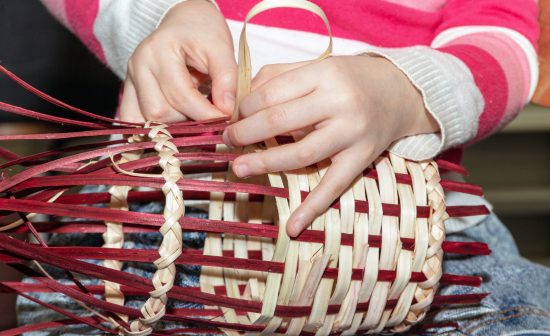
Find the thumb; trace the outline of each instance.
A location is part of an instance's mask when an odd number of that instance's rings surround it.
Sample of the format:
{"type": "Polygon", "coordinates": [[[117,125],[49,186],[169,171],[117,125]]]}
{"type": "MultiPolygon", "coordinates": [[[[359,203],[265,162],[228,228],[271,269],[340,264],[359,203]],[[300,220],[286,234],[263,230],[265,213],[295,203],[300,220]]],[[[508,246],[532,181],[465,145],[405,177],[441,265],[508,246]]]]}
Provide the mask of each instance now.
{"type": "Polygon", "coordinates": [[[212,79],[212,96],[214,105],[226,115],[230,115],[232,114],[235,102],[237,79],[237,66],[234,57],[232,48],[225,48],[226,50],[221,53],[211,53],[212,56],[208,65],[209,74],[212,79]]]}

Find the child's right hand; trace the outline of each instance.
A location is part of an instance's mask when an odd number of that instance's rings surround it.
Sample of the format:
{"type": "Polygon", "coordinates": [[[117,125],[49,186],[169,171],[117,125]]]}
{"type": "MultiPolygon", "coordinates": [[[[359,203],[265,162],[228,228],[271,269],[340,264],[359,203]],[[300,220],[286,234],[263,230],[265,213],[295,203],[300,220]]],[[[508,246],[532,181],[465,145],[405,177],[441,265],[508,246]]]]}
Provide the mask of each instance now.
{"type": "Polygon", "coordinates": [[[120,108],[120,118],[125,121],[138,122],[149,120],[164,122],[177,122],[188,118],[197,120],[231,115],[235,100],[236,82],[237,71],[231,34],[223,16],[213,4],[205,0],[189,0],[175,6],[169,11],[157,29],[141,42],[129,60],[127,75],[124,85],[124,92],[120,108]],[[199,72],[209,76],[212,81],[212,89],[213,105],[198,91],[200,78],[187,68],[191,67],[199,72]]]}

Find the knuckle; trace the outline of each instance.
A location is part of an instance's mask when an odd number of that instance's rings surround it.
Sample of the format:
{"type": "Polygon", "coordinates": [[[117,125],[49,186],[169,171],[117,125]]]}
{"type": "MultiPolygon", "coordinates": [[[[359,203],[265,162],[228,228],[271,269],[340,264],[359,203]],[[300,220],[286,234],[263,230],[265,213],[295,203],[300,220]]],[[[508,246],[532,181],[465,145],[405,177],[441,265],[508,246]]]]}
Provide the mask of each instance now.
{"type": "Polygon", "coordinates": [[[272,101],[273,91],[271,90],[261,90],[259,91],[258,92],[258,99],[261,105],[264,106],[269,106],[271,105],[273,100],[272,101]]]}
{"type": "Polygon", "coordinates": [[[188,99],[185,94],[178,92],[169,91],[165,92],[165,97],[168,104],[174,108],[180,111],[184,110],[186,105],[188,105],[188,99]]]}
{"type": "Polygon", "coordinates": [[[158,45],[163,44],[161,40],[162,40],[162,38],[163,34],[158,31],[156,31],[151,34],[144,39],[140,45],[140,47],[141,47],[147,50],[154,48],[155,45],[160,44],[158,45]]]}
{"type": "Polygon", "coordinates": [[[339,179],[338,181],[335,181],[326,187],[328,194],[332,196],[332,198],[339,198],[348,186],[348,182],[343,179],[339,179]]]}
{"type": "Polygon", "coordinates": [[[227,135],[232,144],[237,146],[241,146],[245,145],[244,140],[242,133],[239,128],[234,126],[231,126],[227,128],[227,135]]]}
{"type": "Polygon", "coordinates": [[[129,58],[128,63],[128,68],[127,70],[130,75],[134,75],[135,73],[136,67],[136,63],[138,63],[138,61],[136,59],[137,57],[135,53],[129,58]]]}
{"type": "Polygon", "coordinates": [[[160,106],[152,108],[148,111],[147,110],[146,116],[149,120],[162,122],[160,121],[162,121],[167,117],[169,112],[168,110],[169,109],[164,106],[160,106]]]}
{"type": "Polygon", "coordinates": [[[257,166],[256,169],[258,174],[262,174],[274,172],[275,168],[270,162],[269,157],[264,153],[258,153],[256,157],[257,166]]]}
{"type": "Polygon", "coordinates": [[[356,160],[357,163],[361,168],[363,170],[370,164],[370,160],[371,156],[368,152],[362,153],[363,152],[359,152],[357,156],[355,157],[357,161],[356,160]]]}
{"type": "Polygon", "coordinates": [[[266,65],[262,66],[257,75],[259,77],[268,76],[273,70],[273,66],[271,65],[266,65]]]}
{"type": "Polygon", "coordinates": [[[341,75],[341,67],[339,63],[337,58],[332,57],[327,59],[326,58],[325,63],[323,69],[326,74],[337,77],[341,75]]]}
{"type": "Polygon", "coordinates": [[[287,109],[280,105],[281,106],[273,107],[266,111],[267,115],[267,121],[269,125],[283,125],[287,124],[290,118],[289,117],[287,109]]]}
{"type": "Polygon", "coordinates": [[[316,152],[314,148],[307,146],[303,146],[303,147],[297,150],[296,153],[296,159],[298,164],[305,166],[315,163],[315,152],[316,152]]]}
{"type": "Polygon", "coordinates": [[[356,109],[361,107],[362,95],[360,91],[356,88],[352,86],[344,86],[341,90],[343,91],[338,94],[338,98],[342,106],[346,106],[351,109],[356,109]]]}

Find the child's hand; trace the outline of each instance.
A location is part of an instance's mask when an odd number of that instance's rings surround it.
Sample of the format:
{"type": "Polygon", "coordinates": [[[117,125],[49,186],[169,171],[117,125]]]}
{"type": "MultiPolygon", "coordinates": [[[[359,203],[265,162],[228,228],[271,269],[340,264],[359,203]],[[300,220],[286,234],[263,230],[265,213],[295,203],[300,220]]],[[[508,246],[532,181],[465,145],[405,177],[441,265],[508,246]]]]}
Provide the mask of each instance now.
{"type": "Polygon", "coordinates": [[[187,118],[196,119],[206,119],[230,115],[234,105],[236,85],[236,66],[231,35],[224,18],[214,5],[204,0],[190,0],[177,5],[169,11],[157,29],[138,46],[128,63],[127,77],[124,84],[124,94],[121,104],[120,118],[126,121],[141,122],[148,120],[167,122],[181,121],[187,118]],[[213,105],[198,91],[201,77],[211,76],[212,82],[213,105]],[[189,72],[188,66],[197,70],[200,74],[189,72]]]}
{"type": "Polygon", "coordinates": [[[297,236],[341,194],[363,170],[396,140],[405,136],[439,131],[439,126],[425,109],[420,94],[401,71],[384,58],[367,56],[330,57],[323,61],[269,66],[263,68],[254,80],[251,94],[242,101],[240,112],[244,119],[228,127],[224,133],[224,141],[230,146],[243,146],[259,142],[268,138],[290,132],[304,137],[296,143],[283,145],[260,152],[243,155],[234,161],[233,170],[237,176],[244,177],[278,171],[287,171],[308,166],[329,158],[332,163],[322,180],[290,218],[287,225],[289,236],[297,236]]]}

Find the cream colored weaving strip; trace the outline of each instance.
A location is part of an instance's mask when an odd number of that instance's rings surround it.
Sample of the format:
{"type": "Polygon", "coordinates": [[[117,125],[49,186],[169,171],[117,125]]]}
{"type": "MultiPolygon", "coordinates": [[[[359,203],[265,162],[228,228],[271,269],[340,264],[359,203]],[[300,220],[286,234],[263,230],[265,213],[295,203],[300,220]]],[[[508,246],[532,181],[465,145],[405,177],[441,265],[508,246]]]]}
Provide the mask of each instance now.
{"type": "MultiPolygon", "coordinates": [[[[364,269],[367,256],[368,246],[368,214],[354,211],[354,236],[353,253],[352,268],[357,269],[364,269]]],[[[356,309],[362,282],[361,280],[355,280],[351,282],[350,288],[342,305],[342,307],[336,318],[335,327],[338,330],[349,330],[352,325],[353,320],[356,315],[356,309]]],[[[367,201],[363,176],[359,176],[353,184],[352,189],[355,200],[362,201],[367,201]]]]}
{"type": "MultiPolygon", "coordinates": [[[[262,324],[268,323],[263,334],[272,333],[280,324],[283,320],[276,318],[271,322],[274,316],[275,308],[278,303],[288,303],[294,285],[298,258],[298,244],[290,240],[286,233],[286,224],[291,210],[287,199],[275,198],[279,215],[279,233],[272,261],[285,262],[285,270],[283,274],[271,274],[267,276],[261,316],[255,323],[262,324]]],[[[238,57],[238,77],[236,105],[233,113],[232,122],[237,121],[239,117],[239,108],[241,100],[250,92],[251,84],[251,68],[250,53],[246,36],[246,25],[255,16],[265,11],[276,8],[294,8],[306,10],[319,16],[325,24],[330,35],[328,47],[318,59],[324,59],[332,53],[332,39],[328,20],[320,7],[308,1],[292,0],[264,0],[253,7],[246,16],[240,37],[238,57]]],[[[280,174],[269,174],[270,186],[279,187],[285,187],[280,174]]],[[[300,191],[299,180],[290,178],[287,187],[291,194],[300,191]]],[[[265,142],[268,147],[278,145],[274,139],[265,142]]]]}
{"type": "MultiPolygon", "coordinates": [[[[408,312],[413,299],[416,284],[410,282],[412,274],[412,267],[414,255],[411,250],[400,249],[398,253],[396,278],[390,290],[389,299],[398,299],[397,305],[393,310],[386,324],[385,328],[390,327],[395,327],[402,323],[408,312]]],[[[397,187],[401,212],[400,213],[400,238],[405,238],[414,239],[414,235],[416,231],[416,218],[417,218],[415,197],[414,196],[412,186],[400,182],[397,187]]],[[[395,155],[390,153],[390,157],[395,173],[402,174],[407,174],[407,168],[404,159],[395,155]]]]}
{"type": "MultiPolygon", "coordinates": [[[[322,328],[326,321],[327,317],[327,311],[329,303],[333,293],[334,283],[334,279],[328,278],[323,278],[320,283],[314,299],[312,310],[304,330],[312,332],[322,328]]],[[[339,212],[333,208],[329,208],[325,213],[325,225],[324,229],[325,233],[324,249],[323,254],[329,257],[329,262],[328,267],[335,268],[338,266],[338,259],[341,243],[341,224],[339,212]]],[[[327,168],[323,168],[319,170],[319,182],[326,172],[327,168]]],[[[332,324],[332,321],[327,322],[332,324]]]]}
{"type": "Polygon", "coordinates": [[[332,36],[330,26],[327,17],[320,7],[311,2],[303,0],[264,0],[255,5],[249,12],[245,18],[243,28],[240,34],[238,56],[238,70],[237,97],[231,121],[234,122],[239,119],[239,111],[240,103],[245,96],[247,96],[251,88],[251,63],[249,46],[247,42],[246,31],[247,23],[257,15],[268,10],[279,8],[293,8],[306,10],[319,16],[324,22],[329,34],[329,43],[326,49],[317,59],[320,60],[329,56],[332,52],[332,36]]]}
{"type": "MultiPolygon", "coordinates": [[[[426,259],[428,247],[428,239],[429,235],[428,224],[428,219],[424,218],[416,218],[414,260],[412,266],[412,272],[421,272],[426,259]]],[[[406,165],[412,181],[412,188],[414,192],[415,202],[415,206],[428,206],[427,200],[426,181],[422,169],[418,163],[408,161],[406,165]]],[[[423,293],[423,289],[419,288],[417,283],[407,285],[412,287],[413,297],[406,299],[410,304],[402,318],[400,317],[401,324],[392,328],[393,331],[400,332],[405,332],[415,323],[419,322],[424,316],[425,310],[414,311],[409,308],[416,293],[423,293]]]]}
{"type": "MultiPolygon", "coordinates": [[[[175,260],[180,256],[183,248],[182,237],[182,231],[179,221],[185,211],[183,196],[176,182],[183,178],[180,160],[175,157],[179,149],[171,142],[172,137],[167,129],[167,125],[153,122],[147,122],[144,128],[150,128],[148,136],[155,143],[154,147],[159,157],[159,165],[162,169],[161,177],[165,180],[162,190],[165,196],[165,204],[163,214],[165,221],[158,231],[164,236],[159,247],[159,258],[153,262],[157,268],[152,280],[154,290],[149,293],[149,297],[141,309],[142,317],[131,322],[129,330],[124,330],[125,334],[138,336],[151,334],[155,323],[164,316],[168,299],[167,293],[173,286],[176,274],[175,260]]],[[[154,174],[141,174],[123,170],[113,161],[113,166],[122,173],[133,176],[159,177],[154,174]]]]}
{"type": "MultiPolygon", "coordinates": [[[[381,199],[376,180],[369,177],[364,177],[365,190],[367,197],[369,210],[368,223],[368,234],[380,236],[381,232],[383,212],[381,199]]],[[[365,270],[358,298],[358,303],[364,303],[369,301],[377,283],[380,255],[380,248],[368,247],[366,252],[367,256],[364,265],[365,270]]],[[[342,334],[346,335],[355,335],[360,327],[364,317],[371,312],[370,307],[367,313],[355,313],[351,327],[342,334]]]]}
{"type": "MultiPolygon", "coordinates": [[[[389,315],[385,309],[391,285],[389,282],[377,282],[370,299],[368,312],[363,323],[360,328],[372,330],[377,333],[382,330],[389,315]]],[[[399,224],[396,217],[384,215],[382,218],[382,240],[380,260],[379,266],[380,270],[395,270],[396,263],[395,257],[399,241],[399,224]]],[[[390,162],[388,158],[379,158],[376,163],[376,167],[378,178],[380,197],[382,203],[394,204],[398,204],[395,176],[390,162]]]]}
{"type": "Polygon", "coordinates": [[[415,296],[417,303],[411,306],[412,313],[407,316],[407,322],[413,323],[420,320],[424,317],[432,302],[439,285],[439,281],[442,275],[442,269],[443,255],[442,244],[445,239],[445,229],[444,222],[448,217],[444,200],[444,192],[440,183],[441,179],[435,162],[425,162],[421,164],[426,182],[426,187],[428,198],[428,203],[432,211],[429,218],[429,245],[427,255],[427,259],[423,266],[422,270],[427,280],[417,285],[420,289],[416,291],[415,296]]]}
{"type": "MultiPolygon", "coordinates": [[[[106,230],[102,236],[104,240],[103,248],[122,248],[124,242],[123,223],[106,221],[106,230]]],[[[129,207],[128,202],[128,192],[133,188],[126,186],[111,186],[109,189],[110,199],[109,208],[128,211],[129,207]]],[[[124,295],[120,289],[120,284],[115,282],[105,281],[105,301],[123,306],[125,300],[124,295]]],[[[123,152],[117,164],[121,164],[139,159],[143,151],[123,152]]],[[[116,260],[103,260],[104,267],[117,270],[122,270],[123,262],[116,260]]],[[[125,321],[129,321],[126,315],[118,314],[125,321]]],[[[128,141],[132,142],[134,138],[130,137],[128,141]]]]}
{"type": "MultiPolygon", "coordinates": [[[[211,294],[215,294],[215,287],[225,285],[224,278],[224,269],[219,267],[205,266],[201,266],[200,287],[202,292],[211,294]]],[[[223,210],[225,193],[221,192],[211,192],[208,211],[209,219],[214,220],[222,220],[223,216],[223,210]]],[[[222,235],[217,233],[207,233],[203,250],[203,255],[223,256],[222,239],[222,235]]],[[[226,178],[227,172],[216,172],[212,174],[212,181],[223,182],[226,178]]],[[[224,307],[220,307],[224,316],[217,317],[212,320],[222,322],[226,322],[225,315],[232,313],[224,307]]],[[[216,145],[216,152],[225,153],[230,150],[223,143],[216,145]]],[[[222,329],[226,335],[235,336],[240,334],[235,331],[227,329],[222,329]]],[[[218,308],[217,306],[205,306],[205,309],[213,309],[218,308]]]]}

